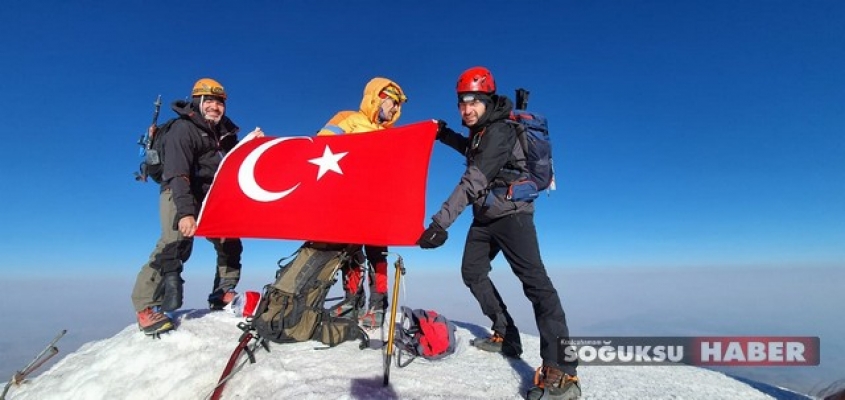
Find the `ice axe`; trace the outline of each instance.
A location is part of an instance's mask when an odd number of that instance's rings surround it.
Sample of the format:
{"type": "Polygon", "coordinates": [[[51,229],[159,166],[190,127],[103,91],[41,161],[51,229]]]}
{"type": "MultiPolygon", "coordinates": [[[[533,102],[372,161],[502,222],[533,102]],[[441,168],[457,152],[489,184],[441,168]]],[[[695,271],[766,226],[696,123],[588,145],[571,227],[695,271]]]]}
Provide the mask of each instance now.
{"type": "Polygon", "coordinates": [[[43,365],[58,353],[59,349],[56,347],[56,343],[66,334],[67,330],[62,330],[25,368],[15,373],[10,381],[8,382],[0,396],[0,400],[4,400],[6,395],[13,384],[18,385],[22,383],[25,379],[28,376],[38,368],[43,365]]]}
{"type": "MultiPolygon", "coordinates": [[[[151,147],[154,136],[157,131],[157,123],[160,110],[162,104],[161,99],[161,95],[158,95],[154,103],[154,111],[151,124],[144,135],[143,133],[137,143],[141,146],[139,156],[146,158],[152,158],[156,160],[159,160],[157,152],[152,149],[151,147]]],[[[135,172],[135,181],[147,182],[147,176],[146,172],[143,168],[140,172],[135,172]]]]}
{"type": "Polygon", "coordinates": [[[390,366],[392,361],[393,349],[393,344],[395,332],[396,314],[396,309],[398,301],[401,276],[405,274],[405,269],[402,257],[396,253],[389,253],[389,252],[384,255],[394,254],[398,257],[394,264],[395,268],[395,275],[393,287],[392,298],[390,305],[390,315],[388,337],[385,349],[384,360],[383,358],[384,365],[383,386],[387,386],[389,383],[390,366]]]}

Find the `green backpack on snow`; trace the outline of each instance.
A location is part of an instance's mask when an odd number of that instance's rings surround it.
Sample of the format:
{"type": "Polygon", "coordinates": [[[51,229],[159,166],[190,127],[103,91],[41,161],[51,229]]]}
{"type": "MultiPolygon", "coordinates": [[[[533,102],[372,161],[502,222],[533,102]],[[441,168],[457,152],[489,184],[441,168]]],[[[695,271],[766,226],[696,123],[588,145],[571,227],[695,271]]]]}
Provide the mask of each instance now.
{"type": "Polygon", "coordinates": [[[341,267],[350,262],[361,250],[360,246],[306,242],[297,251],[289,263],[281,265],[287,258],[280,260],[275,282],[265,286],[264,291],[251,323],[259,337],[277,343],[287,343],[317,340],[331,347],[335,346],[343,342],[366,338],[366,334],[360,329],[356,320],[338,315],[340,309],[347,301],[325,308],[327,294],[337,280],[336,275],[341,267]]]}

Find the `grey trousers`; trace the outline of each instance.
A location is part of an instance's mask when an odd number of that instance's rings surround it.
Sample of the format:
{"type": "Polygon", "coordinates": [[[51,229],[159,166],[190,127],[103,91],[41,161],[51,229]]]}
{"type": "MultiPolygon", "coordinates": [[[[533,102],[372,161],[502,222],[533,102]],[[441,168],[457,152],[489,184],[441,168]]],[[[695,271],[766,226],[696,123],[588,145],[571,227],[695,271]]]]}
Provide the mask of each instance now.
{"type": "MultiPolygon", "coordinates": [[[[146,308],[160,306],[161,300],[158,290],[162,274],[174,272],[181,274],[184,263],[188,261],[192,252],[193,238],[184,237],[179,231],[175,220],[176,216],[176,206],[172,199],[172,192],[168,189],[161,192],[159,198],[160,236],[147,262],[138,273],[131,297],[136,313],[146,308]]],[[[217,253],[217,267],[212,292],[234,289],[240,278],[241,266],[242,242],[238,239],[209,239],[217,253]]]]}

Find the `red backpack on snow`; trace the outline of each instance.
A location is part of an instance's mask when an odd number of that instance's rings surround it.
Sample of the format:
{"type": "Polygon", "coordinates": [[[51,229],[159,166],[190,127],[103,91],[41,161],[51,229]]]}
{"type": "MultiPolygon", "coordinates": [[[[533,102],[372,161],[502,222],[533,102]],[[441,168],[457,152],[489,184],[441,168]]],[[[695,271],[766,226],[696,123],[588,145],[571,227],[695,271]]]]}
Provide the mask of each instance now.
{"type": "Polygon", "coordinates": [[[442,315],[432,310],[412,309],[402,306],[403,315],[401,326],[396,329],[395,344],[397,348],[397,366],[402,367],[406,366],[418,356],[429,360],[436,360],[444,358],[454,353],[456,345],[455,331],[456,327],[452,322],[442,315]],[[410,357],[403,362],[402,358],[403,353],[410,357]]]}

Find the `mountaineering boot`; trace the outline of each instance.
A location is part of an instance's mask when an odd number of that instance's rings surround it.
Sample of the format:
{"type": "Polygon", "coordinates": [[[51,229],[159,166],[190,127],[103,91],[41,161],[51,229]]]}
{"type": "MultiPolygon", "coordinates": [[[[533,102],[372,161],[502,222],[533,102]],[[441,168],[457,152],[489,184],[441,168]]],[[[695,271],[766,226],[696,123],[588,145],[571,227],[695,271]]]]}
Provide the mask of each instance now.
{"type": "Polygon", "coordinates": [[[347,291],[341,305],[337,310],[336,317],[344,317],[357,321],[364,303],[363,292],[357,295],[352,292],[347,291]]]}
{"type": "Polygon", "coordinates": [[[162,297],[161,310],[165,312],[175,311],[182,306],[183,296],[183,284],[184,282],[178,272],[168,272],[162,277],[161,286],[163,293],[162,297]]]}
{"type": "Polygon", "coordinates": [[[373,329],[382,327],[384,320],[385,310],[381,308],[373,309],[375,308],[370,308],[359,320],[363,327],[367,329],[373,329]]]}
{"type": "MultiPolygon", "coordinates": [[[[222,279],[215,278],[215,286],[213,291],[208,297],[209,308],[212,310],[221,310],[233,301],[237,295],[237,293],[234,289],[239,281],[231,279],[222,279]]],[[[225,267],[217,267],[221,269],[225,267]]]]}
{"type": "Polygon", "coordinates": [[[149,307],[137,313],[137,318],[139,327],[147,336],[157,336],[160,334],[174,329],[171,319],[162,313],[155,311],[149,307]]]}
{"type": "Polygon", "coordinates": [[[520,335],[518,329],[513,325],[509,325],[506,329],[503,343],[502,354],[508,357],[515,358],[520,358],[523,351],[522,348],[520,335]]]}
{"type": "Polygon", "coordinates": [[[336,317],[345,317],[355,319],[357,319],[358,310],[353,305],[348,303],[343,303],[337,310],[336,317]]]}
{"type": "Polygon", "coordinates": [[[208,298],[209,308],[212,310],[221,310],[233,301],[237,295],[237,292],[233,290],[229,290],[224,292],[217,292],[210,294],[208,298]]]}
{"type": "Polygon", "coordinates": [[[491,336],[486,338],[477,338],[470,341],[471,345],[485,351],[489,352],[500,353],[502,350],[504,338],[502,335],[497,332],[493,332],[491,336]]]}
{"type": "Polygon", "coordinates": [[[510,358],[519,358],[522,353],[522,349],[521,342],[519,338],[518,331],[515,335],[511,334],[502,335],[498,332],[494,332],[489,338],[478,338],[471,340],[470,344],[475,347],[481,350],[495,353],[499,353],[510,358]]]}
{"type": "Polygon", "coordinates": [[[571,400],[578,399],[581,395],[580,383],[577,376],[571,376],[554,367],[544,366],[537,369],[534,380],[535,387],[529,390],[526,397],[529,400],[571,400]]]}
{"type": "Polygon", "coordinates": [[[366,313],[360,317],[359,322],[365,329],[373,329],[383,327],[384,319],[388,304],[385,293],[373,293],[370,297],[369,307],[366,313]]]}

